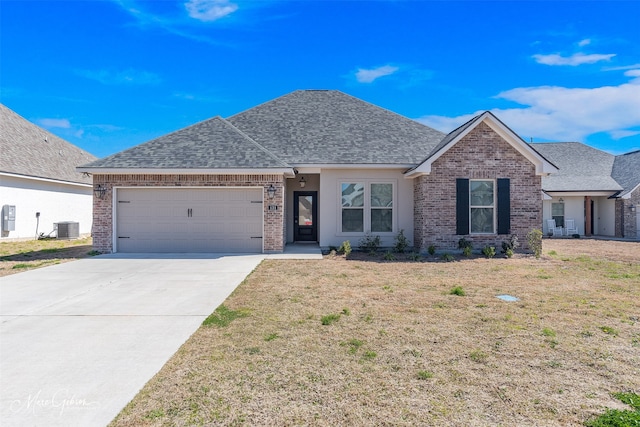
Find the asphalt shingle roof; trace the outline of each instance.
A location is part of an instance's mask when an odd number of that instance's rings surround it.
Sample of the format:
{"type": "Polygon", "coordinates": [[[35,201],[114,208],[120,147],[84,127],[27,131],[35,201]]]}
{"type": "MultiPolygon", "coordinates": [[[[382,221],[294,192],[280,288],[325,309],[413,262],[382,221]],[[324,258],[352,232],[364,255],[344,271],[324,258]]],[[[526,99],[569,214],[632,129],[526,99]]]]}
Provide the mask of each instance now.
{"type": "Polygon", "coordinates": [[[562,143],[534,143],[530,145],[559,168],[558,172],[551,175],[542,177],[542,189],[546,191],[617,191],[622,190],[621,185],[612,178],[612,172],[615,156],[602,151],[577,142],[564,142],[562,143]]]}
{"type": "Polygon", "coordinates": [[[248,169],[291,168],[285,163],[256,143],[226,120],[220,117],[215,117],[177,131],[83,166],[84,167],[119,168],[174,169],[248,169]]]}
{"type": "Polygon", "coordinates": [[[298,90],[230,117],[229,121],[263,146],[288,163],[293,164],[387,164],[412,165],[421,162],[446,135],[405,117],[336,90],[298,90]]]}
{"type": "Polygon", "coordinates": [[[30,122],[0,103],[0,172],[77,183],[91,184],[93,179],[76,171],[76,167],[96,159],[96,157],[30,122]]]}
{"type": "Polygon", "coordinates": [[[616,156],[613,167],[612,176],[623,187],[623,191],[619,196],[623,196],[632,191],[640,185],[640,150],[616,156]]]}

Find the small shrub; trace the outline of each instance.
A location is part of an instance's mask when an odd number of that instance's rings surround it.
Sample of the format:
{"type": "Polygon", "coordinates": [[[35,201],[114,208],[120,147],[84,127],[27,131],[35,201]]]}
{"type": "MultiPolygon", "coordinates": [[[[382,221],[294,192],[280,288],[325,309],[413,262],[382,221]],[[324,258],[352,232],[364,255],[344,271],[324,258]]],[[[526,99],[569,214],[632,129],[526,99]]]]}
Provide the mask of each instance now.
{"type": "Polygon", "coordinates": [[[352,251],[351,245],[349,240],[344,240],[338,249],[337,252],[343,254],[347,257],[349,256],[352,251]]]}
{"type": "Polygon", "coordinates": [[[455,260],[454,256],[448,253],[444,253],[443,255],[442,253],[441,259],[446,262],[451,262],[455,260]]]}
{"type": "Polygon", "coordinates": [[[471,257],[472,253],[472,248],[469,246],[467,246],[463,248],[462,252],[465,257],[471,257]]]}
{"type": "Polygon", "coordinates": [[[532,229],[527,235],[527,239],[528,245],[530,249],[534,254],[535,258],[540,259],[542,252],[542,236],[543,234],[541,230],[537,229],[532,229]]]}
{"type": "Polygon", "coordinates": [[[427,250],[428,254],[432,256],[435,254],[436,250],[435,246],[434,245],[430,245],[427,250]]]}
{"type": "Polygon", "coordinates": [[[461,286],[457,286],[453,288],[449,292],[451,295],[464,296],[466,295],[465,292],[461,286]]]}
{"type": "Polygon", "coordinates": [[[379,235],[372,236],[369,232],[360,240],[359,245],[360,249],[370,254],[375,254],[378,250],[380,246],[381,240],[379,235]]]}
{"type": "Polygon", "coordinates": [[[488,258],[493,258],[495,255],[495,247],[491,246],[486,246],[482,249],[482,253],[488,258]]]}
{"type": "Polygon", "coordinates": [[[387,251],[383,256],[384,260],[391,261],[393,261],[397,259],[391,251],[387,251]]]}
{"type": "Polygon", "coordinates": [[[512,258],[514,254],[514,251],[511,249],[506,249],[505,252],[505,256],[508,258],[512,258]]]}
{"type": "Polygon", "coordinates": [[[517,235],[511,235],[508,240],[502,242],[502,253],[506,254],[508,250],[511,250],[512,255],[514,251],[520,246],[519,241],[517,235]]]}
{"type": "Polygon", "coordinates": [[[463,237],[459,239],[458,244],[458,249],[472,248],[472,242],[463,237]]]}
{"type": "Polygon", "coordinates": [[[572,234],[572,237],[578,239],[581,237],[580,234],[574,233],[576,234],[572,234]]]}
{"type": "Polygon", "coordinates": [[[101,254],[101,252],[96,250],[92,250],[86,253],[88,254],[86,255],[91,256],[96,256],[101,254]]]}
{"type": "Polygon", "coordinates": [[[396,237],[395,236],[395,240],[394,247],[393,248],[395,252],[400,253],[404,253],[407,248],[408,248],[410,244],[408,239],[404,235],[404,231],[402,228],[396,237]]]}
{"type": "Polygon", "coordinates": [[[321,317],[321,324],[327,326],[325,325],[330,325],[336,322],[340,319],[340,314],[330,314],[321,317]]]}
{"type": "Polygon", "coordinates": [[[424,380],[432,378],[434,374],[432,372],[424,370],[422,370],[417,373],[417,378],[421,380],[424,380]]]}
{"type": "Polygon", "coordinates": [[[415,252],[413,252],[409,254],[408,257],[411,261],[419,261],[421,258],[420,254],[415,252]]]}

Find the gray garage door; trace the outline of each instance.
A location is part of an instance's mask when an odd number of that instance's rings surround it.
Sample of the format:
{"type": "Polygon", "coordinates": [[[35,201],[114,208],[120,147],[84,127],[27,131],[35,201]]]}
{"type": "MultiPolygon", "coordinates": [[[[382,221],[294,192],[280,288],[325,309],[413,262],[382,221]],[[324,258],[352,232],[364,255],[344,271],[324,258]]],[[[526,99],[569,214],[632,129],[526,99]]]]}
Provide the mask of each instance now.
{"type": "Polygon", "coordinates": [[[140,189],[118,189],[116,205],[116,251],[149,253],[168,252],[262,252],[262,226],[263,218],[262,189],[204,188],[142,188],[140,189]]]}

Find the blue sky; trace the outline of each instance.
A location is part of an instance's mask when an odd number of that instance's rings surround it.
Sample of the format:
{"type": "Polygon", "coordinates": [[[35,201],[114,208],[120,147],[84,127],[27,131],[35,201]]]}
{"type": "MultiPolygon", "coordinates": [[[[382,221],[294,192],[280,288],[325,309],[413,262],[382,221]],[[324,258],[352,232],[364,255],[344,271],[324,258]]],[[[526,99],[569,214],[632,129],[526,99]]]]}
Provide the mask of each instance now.
{"type": "Polygon", "coordinates": [[[24,117],[97,156],[102,157],[216,115],[227,117],[297,89],[337,89],[446,132],[460,125],[479,111],[491,110],[526,141],[580,141],[615,154],[640,149],[640,1],[376,1],[162,0],[64,1],[0,0],[0,101],[24,117]]]}

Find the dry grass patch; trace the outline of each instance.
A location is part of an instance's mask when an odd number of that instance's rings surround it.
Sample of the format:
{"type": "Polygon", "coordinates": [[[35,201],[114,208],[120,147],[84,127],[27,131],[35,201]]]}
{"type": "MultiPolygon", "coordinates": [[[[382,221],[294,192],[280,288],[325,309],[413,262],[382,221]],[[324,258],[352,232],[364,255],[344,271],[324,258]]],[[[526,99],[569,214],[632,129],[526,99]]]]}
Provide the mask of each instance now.
{"type": "MultiPolygon", "coordinates": [[[[464,259],[454,262],[390,262],[328,258],[317,261],[270,260],[263,262],[224,304],[226,310],[243,313],[221,328],[214,325],[201,327],[114,421],[113,426],[166,425],[482,425],[555,426],[579,425],[608,408],[625,408],[610,393],[640,391],[640,245],[620,248],[628,258],[581,256],[545,239],[545,256],[539,260],[524,255],[511,259],[464,259]],[[519,302],[505,302],[495,297],[503,293],[519,297],[519,302]],[[450,291],[458,285],[465,291],[463,296],[450,291]]],[[[586,248],[593,241],[570,241],[586,248]]]]}
{"type": "Polygon", "coordinates": [[[37,240],[0,242],[0,277],[9,275],[32,269],[88,257],[95,254],[92,251],[92,241],[90,237],[73,240],[37,240]]]}

